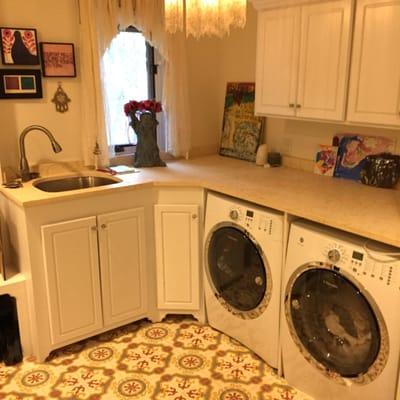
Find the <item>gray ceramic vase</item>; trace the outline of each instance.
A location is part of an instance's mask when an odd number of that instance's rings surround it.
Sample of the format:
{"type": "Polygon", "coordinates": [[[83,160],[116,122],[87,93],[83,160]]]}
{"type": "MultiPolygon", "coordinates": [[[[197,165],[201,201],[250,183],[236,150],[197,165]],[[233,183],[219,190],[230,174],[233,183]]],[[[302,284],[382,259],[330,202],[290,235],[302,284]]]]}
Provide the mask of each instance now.
{"type": "Polygon", "coordinates": [[[156,119],[155,113],[147,112],[141,114],[139,118],[136,115],[130,114],[131,121],[131,125],[137,136],[137,141],[134,166],[138,168],[147,167],[153,167],[160,166],[165,167],[166,163],[162,161],[159,155],[159,149],[157,143],[157,129],[158,122],[156,119]]]}

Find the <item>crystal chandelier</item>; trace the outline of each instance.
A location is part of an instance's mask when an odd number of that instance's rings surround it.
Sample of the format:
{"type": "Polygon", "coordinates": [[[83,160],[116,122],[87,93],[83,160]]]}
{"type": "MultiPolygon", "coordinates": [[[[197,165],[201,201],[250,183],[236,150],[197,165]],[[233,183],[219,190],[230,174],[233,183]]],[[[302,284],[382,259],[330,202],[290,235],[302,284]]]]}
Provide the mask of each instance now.
{"type": "Polygon", "coordinates": [[[184,22],[186,22],[186,36],[191,35],[198,38],[204,35],[214,35],[220,37],[228,35],[231,27],[244,28],[246,21],[246,6],[247,0],[164,0],[165,10],[165,27],[167,32],[172,33],[184,30],[184,22]]]}

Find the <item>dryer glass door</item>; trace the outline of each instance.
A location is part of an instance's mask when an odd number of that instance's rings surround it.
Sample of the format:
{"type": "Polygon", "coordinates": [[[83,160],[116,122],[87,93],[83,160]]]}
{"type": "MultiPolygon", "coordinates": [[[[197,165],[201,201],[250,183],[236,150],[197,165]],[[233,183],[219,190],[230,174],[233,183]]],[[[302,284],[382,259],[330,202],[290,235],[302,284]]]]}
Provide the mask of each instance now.
{"type": "Polygon", "coordinates": [[[266,270],[258,248],[246,234],[240,230],[232,227],[221,227],[213,233],[208,246],[208,259],[209,277],[212,281],[216,294],[224,299],[227,304],[236,309],[242,311],[249,311],[254,309],[260,304],[264,297],[266,292],[267,282],[266,270]]]}
{"type": "Polygon", "coordinates": [[[293,282],[286,304],[287,315],[291,320],[294,338],[300,340],[304,350],[325,368],[347,378],[356,377],[366,373],[377,357],[380,350],[381,337],[377,318],[370,304],[358,288],[347,278],[333,270],[316,268],[307,270],[299,275],[293,282]]]}

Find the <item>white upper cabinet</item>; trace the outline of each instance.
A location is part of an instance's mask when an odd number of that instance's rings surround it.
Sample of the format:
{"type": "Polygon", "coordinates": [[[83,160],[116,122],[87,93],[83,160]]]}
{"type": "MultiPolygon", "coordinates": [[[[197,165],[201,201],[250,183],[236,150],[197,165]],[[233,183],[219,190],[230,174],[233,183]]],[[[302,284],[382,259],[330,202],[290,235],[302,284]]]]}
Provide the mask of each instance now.
{"type": "Polygon", "coordinates": [[[258,114],[334,120],[344,120],[345,114],[347,76],[348,71],[351,25],[351,0],[343,0],[306,5],[275,10],[267,10],[259,12],[256,75],[256,110],[258,114]]]}
{"type": "Polygon", "coordinates": [[[298,64],[298,53],[300,33],[300,7],[267,11],[258,14],[258,33],[257,52],[256,75],[256,112],[262,114],[272,114],[294,116],[295,112],[294,106],[296,99],[298,64]]]}
{"type": "Polygon", "coordinates": [[[316,4],[302,7],[301,20],[301,34],[297,98],[296,105],[296,113],[297,117],[337,120],[345,120],[347,74],[349,55],[351,4],[348,0],[316,4]]]}
{"type": "Polygon", "coordinates": [[[400,0],[359,0],[357,4],[354,37],[348,111],[347,117],[349,121],[396,126],[400,126],[400,0]]]}

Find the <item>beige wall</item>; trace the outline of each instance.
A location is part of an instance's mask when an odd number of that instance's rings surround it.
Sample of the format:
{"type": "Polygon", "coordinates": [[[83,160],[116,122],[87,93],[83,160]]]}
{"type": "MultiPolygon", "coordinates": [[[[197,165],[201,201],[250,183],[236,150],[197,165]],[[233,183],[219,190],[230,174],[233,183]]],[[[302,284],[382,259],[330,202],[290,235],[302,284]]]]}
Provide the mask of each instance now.
{"type": "MultiPolygon", "coordinates": [[[[38,41],[61,41],[74,43],[77,57],[78,78],[43,78],[44,99],[34,100],[0,100],[0,163],[17,166],[18,137],[23,128],[31,124],[41,124],[50,129],[63,147],[63,153],[53,154],[46,138],[38,132],[32,132],[27,138],[27,149],[29,162],[33,164],[50,160],[64,161],[81,160],[80,101],[79,46],[79,32],[77,5],[76,0],[0,0],[0,26],[33,27],[37,29],[38,41]],[[57,113],[51,99],[56,89],[59,79],[71,100],[70,111],[64,114],[57,113]]],[[[191,38],[187,40],[188,60],[189,98],[192,122],[191,136],[194,155],[217,152],[220,136],[226,83],[230,81],[255,81],[256,37],[257,15],[252,5],[248,3],[247,24],[243,30],[233,30],[229,36],[222,39],[216,38],[205,38],[198,40],[191,38]]],[[[334,134],[342,132],[357,132],[371,134],[386,135],[400,139],[399,131],[280,119],[276,118],[268,118],[266,126],[266,140],[270,149],[300,158],[313,159],[318,144],[328,144],[334,134]]]]}
{"type": "MultiPolygon", "coordinates": [[[[26,144],[29,164],[34,164],[48,160],[58,160],[68,161],[81,159],[80,128],[80,81],[78,69],[78,78],[42,78],[43,91],[44,99],[6,100],[0,100],[0,161],[3,165],[8,164],[16,166],[18,147],[17,140],[21,131],[27,126],[33,124],[43,125],[50,129],[63,148],[62,153],[54,154],[46,137],[39,132],[32,131],[27,137],[26,144]],[[55,111],[55,107],[51,100],[57,88],[58,81],[62,81],[62,86],[71,99],[70,110],[66,113],[62,114],[55,111]]],[[[0,0],[0,26],[37,28],[38,42],[43,41],[71,42],[75,44],[75,51],[79,57],[78,38],[78,15],[75,0],[0,0]]],[[[6,66],[17,68],[32,68],[27,66],[6,66]]],[[[36,69],[40,66],[31,66],[36,69]]]]}
{"type": "Polygon", "coordinates": [[[244,29],[234,29],[229,36],[222,38],[203,38],[199,40],[188,38],[188,56],[190,89],[190,100],[192,115],[192,140],[193,154],[200,154],[217,152],[222,125],[224,101],[227,82],[234,81],[251,82],[255,80],[256,22],[256,12],[249,3],[247,13],[247,23],[244,29]]]}

